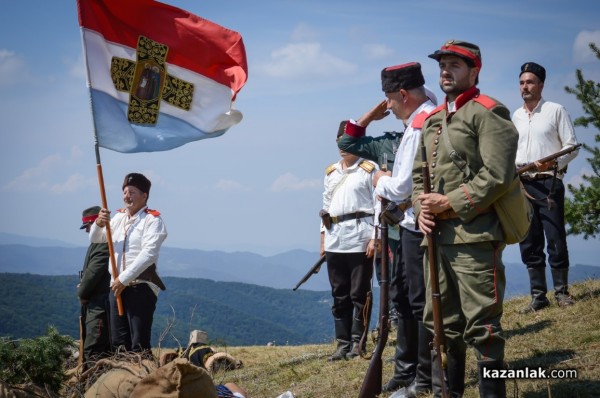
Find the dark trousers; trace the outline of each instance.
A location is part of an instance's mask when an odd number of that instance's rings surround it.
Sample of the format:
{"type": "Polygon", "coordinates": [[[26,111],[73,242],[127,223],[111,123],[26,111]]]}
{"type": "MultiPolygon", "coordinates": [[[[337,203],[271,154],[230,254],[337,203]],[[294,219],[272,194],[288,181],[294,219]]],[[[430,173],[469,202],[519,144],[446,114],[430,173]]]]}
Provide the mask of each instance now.
{"type": "Polygon", "coordinates": [[[85,360],[94,360],[107,355],[111,352],[109,328],[108,315],[108,293],[91,297],[85,307],[85,327],[84,350],[84,356],[85,360]]]}
{"type": "Polygon", "coordinates": [[[109,294],[110,306],[111,330],[112,345],[115,350],[122,345],[127,351],[138,351],[149,350],[151,347],[151,332],[154,312],[156,307],[157,297],[151,289],[146,283],[141,283],[136,285],[126,287],[121,296],[124,312],[124,316],[119,316],[116,301],[114,294],[109,294]]]}
{"type": "MultiPolygon", "coordinates": [[[[551,204],[549,209],[548,200],[530,200],[534,210],[530,230],[524,241],[520,243],[521,258],[528,268],[540,268],[546,266],[546,259],[544,251],[545,241],[547,242],[548,263],[552,269],[563,269],[569,267],[569,262],[564,219],[564,201],[565,189],[562,180],[557,178],[554,182],[553,191],[549,198],[551,204]]],[[[523,185],[528,194],[535,198],[545,198],[549,196],[554,178],[530,181],[522,179],[523,185]]]]}
{"type": "Polygon", "coordinates": [[[396,254],[394,257],[394,266],[396,270],[396,276],[390,286],[390,298],[394,305],[398,313],[398,317],[404,319],[415,319],[419,321],[423,321],[423,313],[425,302],[425,286],[423,262],[423,257],[425,248],[420,245],[423,240],[423,234],[418,232],[411,231],[404,228],[400,228],[400,243],[396,254]]]}
{"type": "Polygon", "coordinates": [[[365,252],[351,253],[346,253],[326,252],[326,258],[328,275],[331,286],[331,292],[333,299],[332,311],[334,318],[341,319],[350,317],[354,317],[363,320],[362,312],[366,301],[367,294],[370,289],[370,284],[373,271],[371,260],[367,257],[365,252]]]}

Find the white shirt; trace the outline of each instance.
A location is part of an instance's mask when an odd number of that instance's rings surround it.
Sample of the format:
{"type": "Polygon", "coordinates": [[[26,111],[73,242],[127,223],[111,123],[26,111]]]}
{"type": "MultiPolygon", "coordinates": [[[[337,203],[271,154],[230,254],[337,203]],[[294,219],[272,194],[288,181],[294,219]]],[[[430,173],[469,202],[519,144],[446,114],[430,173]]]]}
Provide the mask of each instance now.
{"type": "MultiPolygon", "coordinates": [[[[577,145],[577,141],[572,123],[566,109],[560,104],[548,102],[541,98],[538,104],[531,113],[524,106],[518,109],[513,113],[512,120],[519,133],[518,146],[516,157],[516,163],[517,167],[536,161],[572,146],[577,145]]],[[[578,149],[558,158],[558,170],[564,169],[570,161],[576,157],[578,149]]],[[[547,174],[553,174],[549,170],[547,174]]]]}
{"type": "MultiPolygon", "coordinates": [[[[435,109],[435,105],[429,100],[422,104],[412,113],[407,121],[408,126],[405,130],[401,143],[397,152],[396,152],[392,176],[381,176],[377,183],[375,194],[396,203],[401,203],[406,201],[410,201],[412,193],[412,174],[415,157],[420,144],[421,128],[414,128],[412,125],[415,116],[424,111],[428,113],[435,109]]],[[[421,232],[415,228],[415,219],[413,207],[405,211],[405,217],[399,225],[409,230],[421,232]]]]}
{"type": "MultiPolygon", "coordinates": [[[[126,211],[119,211],[111,218],[110,226],[120,282],[126,286],[151,265],[157,263],[161,246],[167,235],[167,230],[160,216],[156,216],[146,212],[146,205],[131,218],[126,211]]],[[[94,243],[107,243],[106,228],[100,228],[93,222],[90,232],[90,241],[94,243]]],[[[156,294],[160,291],[156,285],[148,283],[156,294]]],[[[112,274],[112,267],[108,267],[113,281],[115,280],[112,274]]]]}
{"type": "MultiPolygon", "coordinates": [[[[342,171],[342,159],[335,164],[335,169],[324,177],[323,207],[332,217],[357,212],[375,214],[374,191],[372,178],[378,168],[376,164],[370,161],[366,161],[375,168],[370,173],[358,166],[365,159],[359,158],[353,165],[342,171]]],[[[366,217],[358,219],[354,219],[332,224],[332,227],[328,230],[321,224],[321,232],[325,232],[325,251],[334,252],[366,252],[367,246],[374,233],[374,217],[366,217]]]]}

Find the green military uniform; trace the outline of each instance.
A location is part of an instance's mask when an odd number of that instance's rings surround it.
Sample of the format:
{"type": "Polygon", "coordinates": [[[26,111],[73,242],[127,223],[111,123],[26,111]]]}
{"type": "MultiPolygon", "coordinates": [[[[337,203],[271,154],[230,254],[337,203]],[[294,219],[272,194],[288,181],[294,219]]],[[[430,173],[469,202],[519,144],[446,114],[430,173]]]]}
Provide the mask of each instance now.
{"type": "MultiPolygon", "coordinates": [[[[81,280],[77,289],[78,299],[88,301],[82,308],[82,315],[85,319],[84,360],[97,359],[111,351],[108,318],[108,297],[110,290],[110,275],[108,270],[109,262],[109,251],[107,243],[91,243],[88,248],[84,262],[81,280]]],[[[82,229],[86,227],[90,217],[95,218],[100,208],[95,207],[85,210],[83,214],[84,222],[82,229]]]]}
{"type": "MultiPolygon", "coordinates": [[[[383,161],[383,153],[387,154],[387,169],[391,171],[393,168],[396,152],[400,145],[403,133],[401,132],[385,132],[383,135],[375,137],[367,136],[357,137],[347,134],[343,134],[337,142],[338,148],[347,152],[377,163],[378,165],[382,165],[383,161]]],[[[395,225],[393,226],[388,226],[388,240],[393,254],[399,242],[399,227],[395,225]]]]}
{"type": "MultiPolygon", "coordinates": [[[[474,347],[478,359],[503,360],[504,344],[500,322],[505,285],[505,275],[501,255],[505,245],[499,221],[491,206],[493,202],[506,192],[515,174],[514,162],[516,154],[518,134],[510,119],[510,113],[505,106],[488,97],[479,95],[479,90],[473,87],[456,98],[456,113],[448,114],[445,104],[437,108],[426,121],[422,131],[430,170],[431,192],[446,195],[453,209],[458,217],[447,215],[448,219],[442,220],[444,213],[437,218],[434,238],[438,246],[437,259],[439,270],[444,327],[450,350],[463,351],[466,343],[474,347]],[[447,134],[452,146],[467,163],[472,175],[466,176],[450,158],[450,147],[444,143],[443,134],[447,134]],[[443,128],[443,119],[447,117],[447,130],[443,128]]],[[[423,191],[422,160],[419,152],[416,159],[413,175],[413,202],[423,191]]],[[[433,331],[432,304],[428,299],[425,310],[425,323],[433,331]]],[[[428,269],[429,258],[426,254],[427,297],[431,297],[428,269]]],[[[415,202],[415,214],[420,212],[420,202],[415,202]]]]}

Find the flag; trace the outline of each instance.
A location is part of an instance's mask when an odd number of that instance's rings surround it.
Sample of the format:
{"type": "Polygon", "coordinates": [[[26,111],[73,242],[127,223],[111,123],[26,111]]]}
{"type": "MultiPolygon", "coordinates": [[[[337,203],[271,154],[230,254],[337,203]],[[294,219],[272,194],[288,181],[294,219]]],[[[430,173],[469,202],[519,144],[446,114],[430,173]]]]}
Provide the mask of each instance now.
{"type": "Polygon", "coordinates": [[[244,45],[240,34],[181,9],[152,0],[77,0],[78,12],[87,69],[87,78],[90,91],[95,132],[99,146],[124,153],[164,151],[201,139],[220,136],[242,119],[242,113],[232,108],[235,97],[247,80],[247,65],[244,45]]]}

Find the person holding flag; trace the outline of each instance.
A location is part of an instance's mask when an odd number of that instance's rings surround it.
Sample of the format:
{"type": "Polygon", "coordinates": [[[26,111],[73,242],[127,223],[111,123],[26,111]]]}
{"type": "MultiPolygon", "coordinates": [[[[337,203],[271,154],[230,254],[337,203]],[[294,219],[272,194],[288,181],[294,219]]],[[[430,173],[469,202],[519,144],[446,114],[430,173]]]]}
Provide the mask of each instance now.
{"type": "Polygon", "coordinates": [[[113,294],[109,294],[110,312],[111,342],[115,350],[122,349],[141,352],[151,350],[151,329],[159,291],[166,289],[156,271],[156,266],[161,246],[167,236],[167,231],[159,212],[148,208],[147,204],[151,183],[143,174],[131,173],[126,176],[122,186],[125,209],[120,209],[111,220],[110,213],[106,208],[102,208],[90,231],[90,242],[95,243],[107,242],[106,228],[108,224],[112,234],[112,241],[118,267],[118,276],[111,271],[111,287],[113,294]],[[117,297],[122,299],[124,315],[120,317],[117,307],[117,297]]]}

